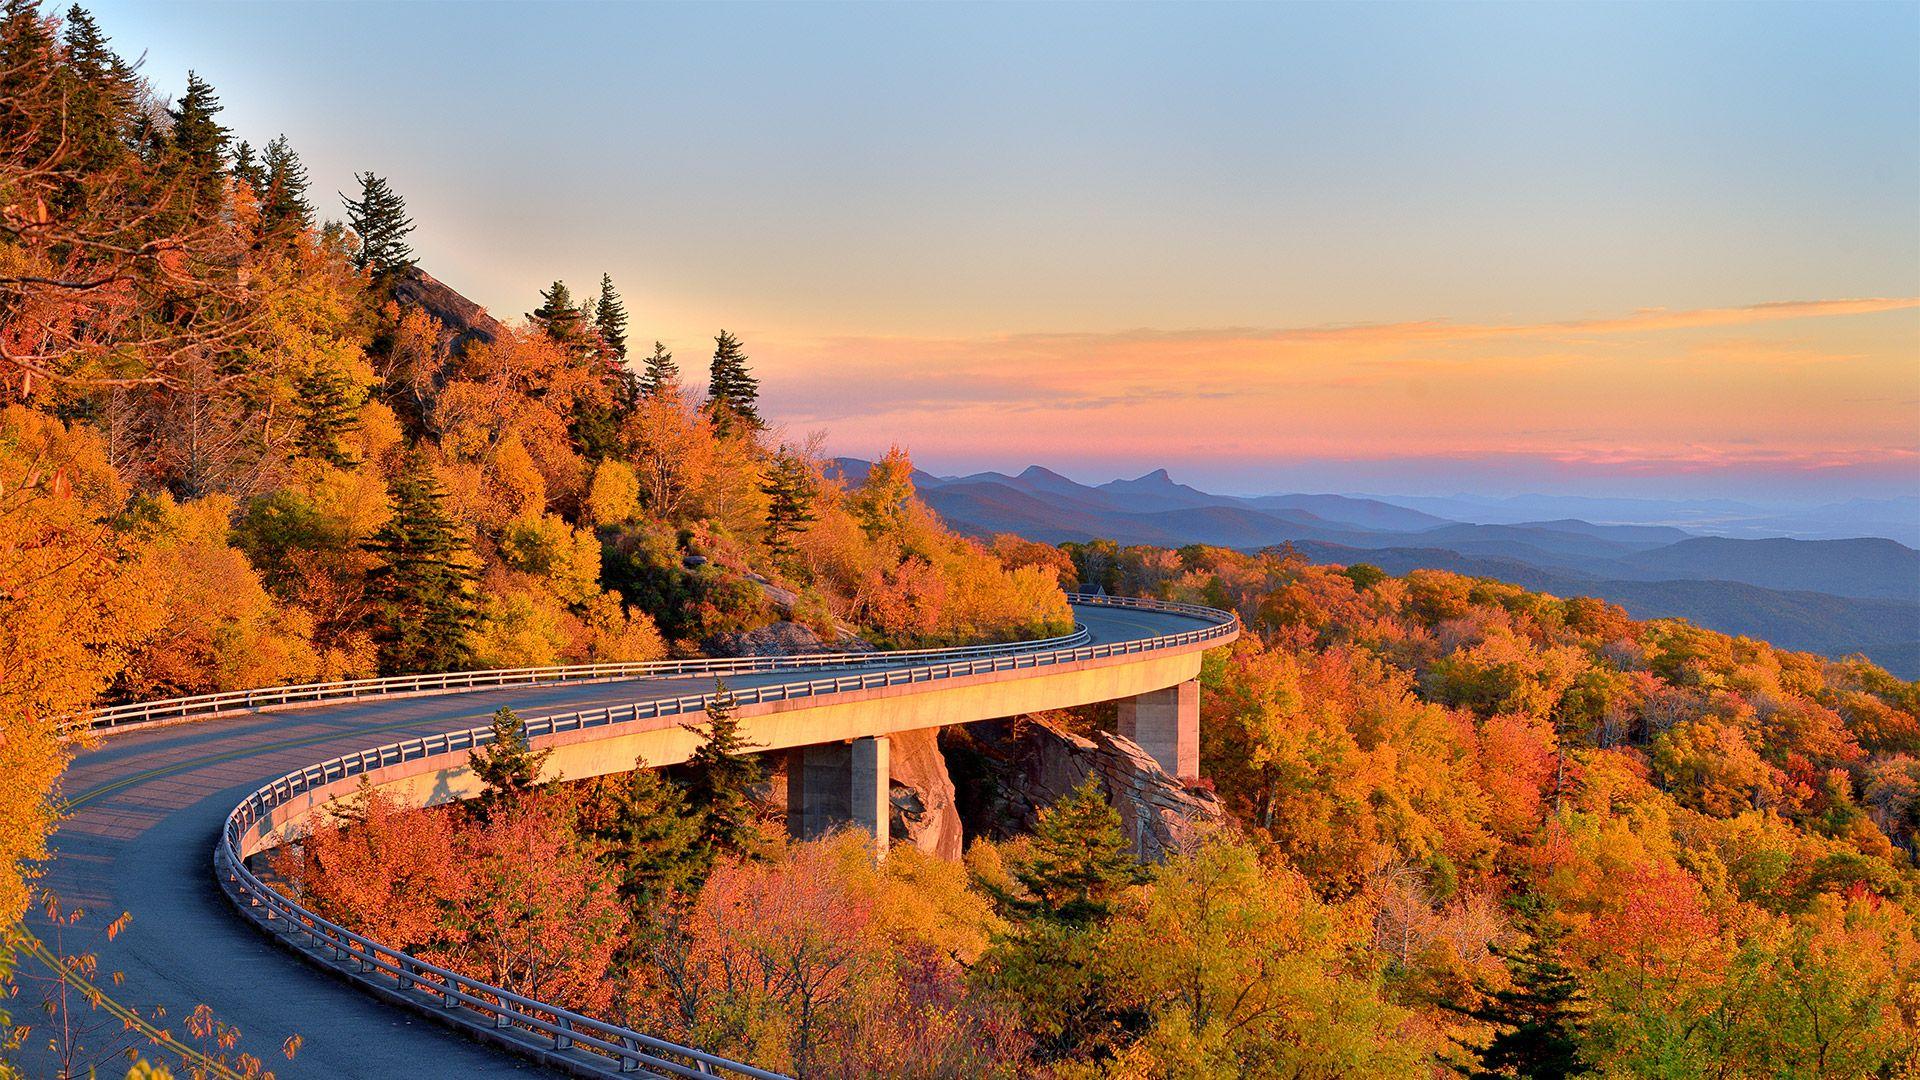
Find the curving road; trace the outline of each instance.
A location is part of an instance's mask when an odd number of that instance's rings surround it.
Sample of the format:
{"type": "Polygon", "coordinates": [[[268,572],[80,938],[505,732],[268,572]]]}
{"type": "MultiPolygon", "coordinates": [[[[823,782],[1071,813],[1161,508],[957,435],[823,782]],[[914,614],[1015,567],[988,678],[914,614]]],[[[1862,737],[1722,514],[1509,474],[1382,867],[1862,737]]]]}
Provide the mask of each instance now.
{"type": "MultiPolygon", "coordinates": [[[[368,699],[277,713],[244,714],[117,734],[75,760],[64,783],[73,810],[54,837],[43,886],[67,906],[88,913],[78,924],[60,931],[59,952],[98,954],[103,990],[184,1039],[186,1017],[197,1005],[208,1005],[242,1033],[237,1049],[255,1054],[281,1077],[474,1077],[544,1073],[540,1067],[387,1005],[318,969],[305,965],[233,913],[208,862],[226,814],[263,782],[330,757],[397,740],[475,727],[502,704],[530,715],[676,697],[711,690],[712,677],[665,677],[592,684],[555,684],[398,699],[368,699]],[[292,1062],[279,1053],[283,1040],[296,1033],[304,1044],[292,1062]],[[132,920],[109,942],[104,926],[125,911],[132,920]],[[118,971],[124,976],[116,987],[104,975],[118,971]]],[[[1096,645],[1135,641],[1194,628],[1195,620],[1177,614],[1076,605],[1075,615],[1096,645]]],[[[58,1076],[56,1064],[44,1051],[45,1031],[35,1031],[21,1055],[28,1076],[58,1076]]],[[[740,690],[792,680],[791,671],[729,675],[728,684],[740,690]]],[[[35,1017],[32,982],[10,1008],[18,1021],[35,1017]]],[[[38,911],[27,924],[48,945],[56,944],[56,931],[38,911]]],[[[94,1041],[128,1042],[115,1033],[94,1041]]],[[[832,668],[807,677],[831,677],[832,668]]]]}

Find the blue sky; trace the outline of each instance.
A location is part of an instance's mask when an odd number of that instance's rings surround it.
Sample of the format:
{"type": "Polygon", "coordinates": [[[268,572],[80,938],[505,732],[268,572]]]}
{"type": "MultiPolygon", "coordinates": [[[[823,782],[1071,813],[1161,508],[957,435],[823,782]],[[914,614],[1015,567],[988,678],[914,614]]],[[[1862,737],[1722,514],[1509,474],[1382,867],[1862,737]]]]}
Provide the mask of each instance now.
{"type": "Polygon", "coordinates": [[[1416,342],[1392,357],[1255,345],[1289,329],[1430,323],[1536,326],[1674,312],[1920,295],[1920,5],[833,5],[107,4],[95,14],[161,89],[177,89],[191,66],[220,89],[235,131],[259,144],[284,130],[330,195],[362,168],[388,175],[420,222],[414,241],[428,270],[502,314],[519,315],[556,276],[582,288],[608,270],[628,297],[637,337],[660,337],[697,366],[719,326],[745,336],[767,381],[767,401],[796,431],[825,426],[848,453],[898,439],[938,472],[1043,461],[1094,478],[1175,463],[1192,479],[1247,489],[1269,474],[1333,489],[1407,459],[1422,488],[1572,486],[1592,490],[1769,493],[1910,491],[1920,473],[1920,315],[1910,306],[1771,323],[1557,338],[1523,358],[1500,346],[1416,342]],[[1086,399],[1011,428],[982,416],[1019,362],[1098,381],[1141,330],[1220,342],[1164,354],[1164,387],[1137,356],[1123,390],[1179,419],[1167,439],[1129,438],[1134,413],[1086,399]],[[1302,398],[1300,376],[1367,363],[1404,376],[1302,398]],[[1192,370],[1223,386],[1252,371],[1239,402],[1184,393],[1192,370]],[[1618,387],[1598,416],[1555,388],[1618,387]],[[1765,392],[1735,417],[1715,407],[1748,391],[1756,370],[1765,392]]]}

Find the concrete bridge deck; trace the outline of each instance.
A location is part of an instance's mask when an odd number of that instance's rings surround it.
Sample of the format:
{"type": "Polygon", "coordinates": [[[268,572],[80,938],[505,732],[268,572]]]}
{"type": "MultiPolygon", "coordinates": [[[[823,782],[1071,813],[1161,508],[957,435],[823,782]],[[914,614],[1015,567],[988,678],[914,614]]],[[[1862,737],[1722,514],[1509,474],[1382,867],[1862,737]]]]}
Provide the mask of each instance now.
{"type": "MultiPolygon", "coordinates": [[[[242,1032],[238,1049],[254,1053],[281,1077],[489,1076],[545,1072],[537,1064],[459,1036],[300,962],[234,912],[208,862],[230,812],[263,784],[326,759],[382,744],[473,729],[504,704],[528,716],[679,699],[712,691],[712,675],[480,690],[455,695],[365,699],[284,712],[243,714],[118,734],[75,760],[64,785],[74,810],[55,835],[43,887],[88,917],[58,933],[36,912],[28,927],[58,953],[96,953],[109,997],[184,1039],[186,1015],[203,1003],[242,1032]],[[293,1062],[278,1053],[282,1040],[297,1033],[304,1043],[293,1062]],[[104,926],[124,911],[132,915],[125,929],[108,942],[104,926]],[[104,980],[110,970],[125,974],[117,987],[104,980]]],[[[1189,682],[1197,673],[1200,653],[1232,635],[1159,648],[1149,643],[1206,624],[1189,615],[1162,611],[1075,605],[1091,646],[1143,645],[1139,651],[940,679],[871,686],[886,662],[804,672],[766,671],[727,676],[728,685],[744,697],[800,679],[849,681],[801,699],[755,702],[739,709],[750,738],[772,749],[799,747],[1162,691],[1189,682]]],[[[553,764],[572,778],[629,768],[637,751],[656,765],[679,760],[691,746],[674,715],[537,738],[556,749],[553,764]]],[[[369,770],[375,782],[435,798],[462,795],[465,750],[369,770]]],[[[20,1056],[29,1076],[58,1076],[55,1062],[43,1052],[46,1031],[36,1029],[20,1056]]],[[[36,1020],[31,981],[10,1006],[17,1021],[36,1020]]],[[[248,853],[271,841],[264,825],[244,843],[248,853]]]]}

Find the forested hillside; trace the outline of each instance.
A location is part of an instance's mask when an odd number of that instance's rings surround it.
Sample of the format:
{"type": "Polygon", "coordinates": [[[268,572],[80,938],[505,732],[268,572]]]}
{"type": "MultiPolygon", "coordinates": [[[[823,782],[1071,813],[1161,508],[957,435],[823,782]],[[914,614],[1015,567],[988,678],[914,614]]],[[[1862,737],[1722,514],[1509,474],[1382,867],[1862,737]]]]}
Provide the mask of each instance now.
{"type": "MultiPolygon", "coordinates": [[[[19,918],[57,811],[66,735],[98,703],[312,679],[702,653],[780,619],[826,641],[852,633],[883,646],[1009,639],[1065,629],[1063,584],[1234,608],[1247,632],[1203,669],[1203,776],[1156,779],[1219,811],[1158,864],[1136,858],[1108,792],[1092,781],[1035,816],[1026,835],[973,835],[960,863],[901,845],[883,862],[858,835],[788,842],[768,770],[719,706],[685,767],[542,785],[540,759],[509,710],[474,763],[485,797],[427,811],[363,795],[271,862],[314,907],[397,946],[518,990],[807,1077],[1315,1077],[1432,1076],[1893,1077],[1920,1071],[1920,873],[1920,688],[1862,660],[1838,661],[1451,572],[1310,564],[1290,553],[961,538],[918,499],[908,455],[897,450],[850,483],[761,415],[749,344],[721,329],[697,364],[650,340],[608,276],[580,297],[558,280],[497,321],[417,267],[403,193],[368,171],[332,221],[287,139],[227,130],[215,88],[193,75],[171,99],[131,68],[84,11],[6,0],[0,22],[0,924],[19,918]]],[[[1113,720],[1096,706],[1047,722],[1090,734],[1113,720]]]]}
{"type": "Polygon", "coordinates": [[[416,268],[403,196],[371,172],[340,208],[324,207],[287,139],[230,132],[215,88],[191,73],[177,99],[156,92],[79,7],[57,16],[28,0],[9,0],[0,19],[0,840],[0,919],[16,917],[26,900],[17,868],[40,850],[64,753],[54,736],[93,703],[382,673],[653,658],[786,617],[832,640],[846,628],[883,644],[964,642],[1057,631],[1068,619],[1054,569],[1011,562],[950,533],[910,498],[904,455],[854,489],[825,479],[810,444],[767,427],[745,344],[719,331],[702,390],[663,345],[641,341],[614,283],[605,276],[580,300],[557,280],[511,326],[494,321],[416,268]]]}
{"type": "MultiPolygon", "coordinates": [[[[493,793],[475,804],[417,811],[371,796],[351,801],[277,866],[322,911],[438,961],[800,1076],[1298,1077],[1413,1076],[1825,1077],[1904,1076],[1920,1064],[1920,958],[1913,855],[1920,814],[1920,689],[1862,661],[1834,662],[1669,621],[1637,622],[1603,601],[1556,598],[1454,573],[1310,565],[1295,556],[1070,545],[1074,577],[1112,591],[1235,607],[1247,625],[1238,644],[1209,656],[1202,675],[1202,774],[1188,789],[1216,791],[1224,811],[1157,864],[1139,862],[1097,777],[1037,816],[1026,835],[970,834],[962,865],[901,843],[877,866],[863,836],[788,842],[766,774],[723,714],[689,766],[537,788],[538,758],[500,717],[508,751],[480,764],[493,793]]],[[[1048,722],[1084,732],[1112,721],[1093,707],[1048,722]]]]}

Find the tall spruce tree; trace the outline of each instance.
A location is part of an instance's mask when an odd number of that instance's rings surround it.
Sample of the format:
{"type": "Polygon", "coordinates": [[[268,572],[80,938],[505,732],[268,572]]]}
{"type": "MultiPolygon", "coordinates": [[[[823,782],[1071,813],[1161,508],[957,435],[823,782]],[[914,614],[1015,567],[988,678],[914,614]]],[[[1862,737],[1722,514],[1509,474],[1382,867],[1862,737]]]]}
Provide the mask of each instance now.
{"type": "Polygon", "coordinates": [[[263,153],[261,162],[262,176],[259,188],[263,229],[270,232],[298,232],[313,227],[314,206],[306,198],[309,182],[307,170],[283,133],[270,142],[263,153]]]}
{"type": "Polygon", "coordinates": [[[484,787],[475,807],[484,819],[539,787],[541,770],[552,751],[532,749],[523,721],[513,709],[502,706],[491,717],[492,741],[469,752],[469,767],[484,787]]]}
{"type": "Polygon", "coordinates": [[[190,70],[187,77],[187,89],[170,110],[171,128],[168,152],[168,173],[179,186],[179,196],[185,202],[176,212],[193,221],[213,221],[223,208],[229,129],[214,119],[223,109],[211,85],[190,70]]]}
{"type": "Polygon", "coordinates": [[[629,317],[624,304],[608,274],[603,273],[599,296],[593,312],[593,323],[602,344],[609,354],[608,359],[613,366],[619,365],[627,356],[627,328],[629,317]]]}
{"type": "Polygon", "coordinates": [[[541,291],[542,304],[526,316],[530,321],[541,328],[549,339],[577,355],[584,355],[592,350],[593,344],[586,315],[573,299],[570,289],[561,281],[555,280],[549,289],[541,291]]]}
{"type": "Polygon", "coordinates": [[[682,890],[697,880],[699,869],[700,818],[689,808],[682,790],[641,759],[628,774],[599,779],[581,805],[580,822],[582,833],[607,845],[605,859],[618,875],[620,897],[636,916],[643,914],[654,902],[670,891],[682,890]]]}
{"type": "Polygon", "coordinates": [[[58,88],[49,77],[56,68],[55,44],[40,16],[37,0],[3,0],[0,4],[0,146],[11,156],[19,154],[24,163],[41,164],[56,154],[63,135],[58,125],[47,120],[57,107],[58,88]]]}
{"type": "Polygon", "coordinates": [[[735,715],[735,698],[722,680],[717,682],[706,711],[705,725],[685,724],[682,728],[703,738],[683,769],[688,803],[700,819],[699,848],[704,864],[722,852],[750,856],[758,854],[751,788],[765,780],[764,768],[753,752],[760,747],[746,741],[735,715]]]}
{"type": "Polygon", "coordinates": [[[374,605],[373,630],[383,674],[431,673],[457,669],[470,661],[470,636],[477,619],[474,595],[474,576],[467,545],[442,505],[445,499],[424,452],[416,448],[390,485],[393,514],[364,546],[381,560],[368,576],[368,593],[374,605]]]}
{"type": "Polygon", "coordinates": [[[1496,1034],[1484,1047],[1468,1047],[1477,1059],[1473,1065],[1454,1065],[1455,1071],[1478,1080],[1518,1077],[1530,1080],[1563,1080],[1588,1073],[1578,1058],[1586,1009],[1586,997],[1576,974],[1560,960],[1561,944],[1567,933],[1548,919],[1533,917],[1524,921],[1527,939],[1518,949],[1493,949],[1507,964],[1510,985],[1499,987],[1475,984],[1482,1000],[1478,1006],[1453,1010],[1493,1027],[1496,1034]]]}
{"type": "Polygon", "coordinates": [[[716,345],[710,368],[707,408],[717,428],[724,434],[743,428],[755,430],[765,426],[757,410],[758,383],[748,367],[748,359],[738,338],[723,330],[715,337],[716,345]]]}
{"type": "Polygon", "coordinates": [[[816,492],[812,467],[804,455],[784,443],[769,462],[761,490],[769,499],[766,522],[768,548],[777,559],[784,559],[793,552],[792,538],[815,520],[814,503],[816,492]]]}
{"type": "Polygon", "coordinates": [[[646,397],[657,397],[664,390],[670,387],[678,387],[680,383],[680,372],[671,352],[665,349],[663,343],[656,341],[652,354],[645,359],[639,382],[640,393],[646,397]]]}
{"type": "Polygon", "coordinates": [[[982,959],[981,975],[1020,1009],[1043,1060],[1084,1059],[1104,1052],[1139,1023],[1138,1011],[1117,1000],[1102,952],[1115,907],[1124,890],[1143,879],[1142,868],[1130,850],[1118,815],[1109,804],[1097,775],[1090,775],[1076,789],[1040,813],[1027,847],[1009,852],[1007,869],[1021,888],[1013,893],[991,888],[1008,918],[1008,930],[982,959]]]}
{"type": "Polygon", "coordinates": [[[319,367],[298,377],[295,381],[296,398],[294,408],[296,416],[295,447],[302,455],[340,466],[352,464],[352,457],[347,450],[346,439],[358,426],[358,405],[345,378],[331,368],[319,367]]]}
{"type": "Polygon", "coordinates": [[[1142,880],[1142,866],[1132,853],[1121,826],[1121,818],[1108,801],[1098,775],[1090,774],[1078,787],[1038,815],[1029,852],[1011,868],[1014,877],[1029,894],[1022,906],[1043,919],[1080,929],[1105,920],[1111,914],[1114,902],[1126,888],[1142,880]]]}
{"type": "Polygon", "coordinates": [[[108,39],[87,10],[75,5],[67,12],[63,37],[64,67],[71,84],[67,89],[66,137],[74,150],[75,172],[83,175],[100,171],[130,153],[127,137],[139,97],[139,84],[135,73],[111,48],[108,39]]]}
{"type": "Polygon", "coordinates": [[[348,214],[348,225],[360,239],[360,246],[353,257],[356,268],[369,271],[377,283],[387,284],[414,265],[414,254],[404,240],[415,226],[406,214],[403,198],[393,191],[385,179],[369,173],[355,175],[361,186],[361,198],[354,200],[341,196],[348,214]]]}
{"type": "Polygon", "coordinates": [[[258,156],[249,142],[243,139],[235,147],[231,172],[235,179],[243,183],[257,200],[264,200],[266,189],[266,172],[258,156]]]}

